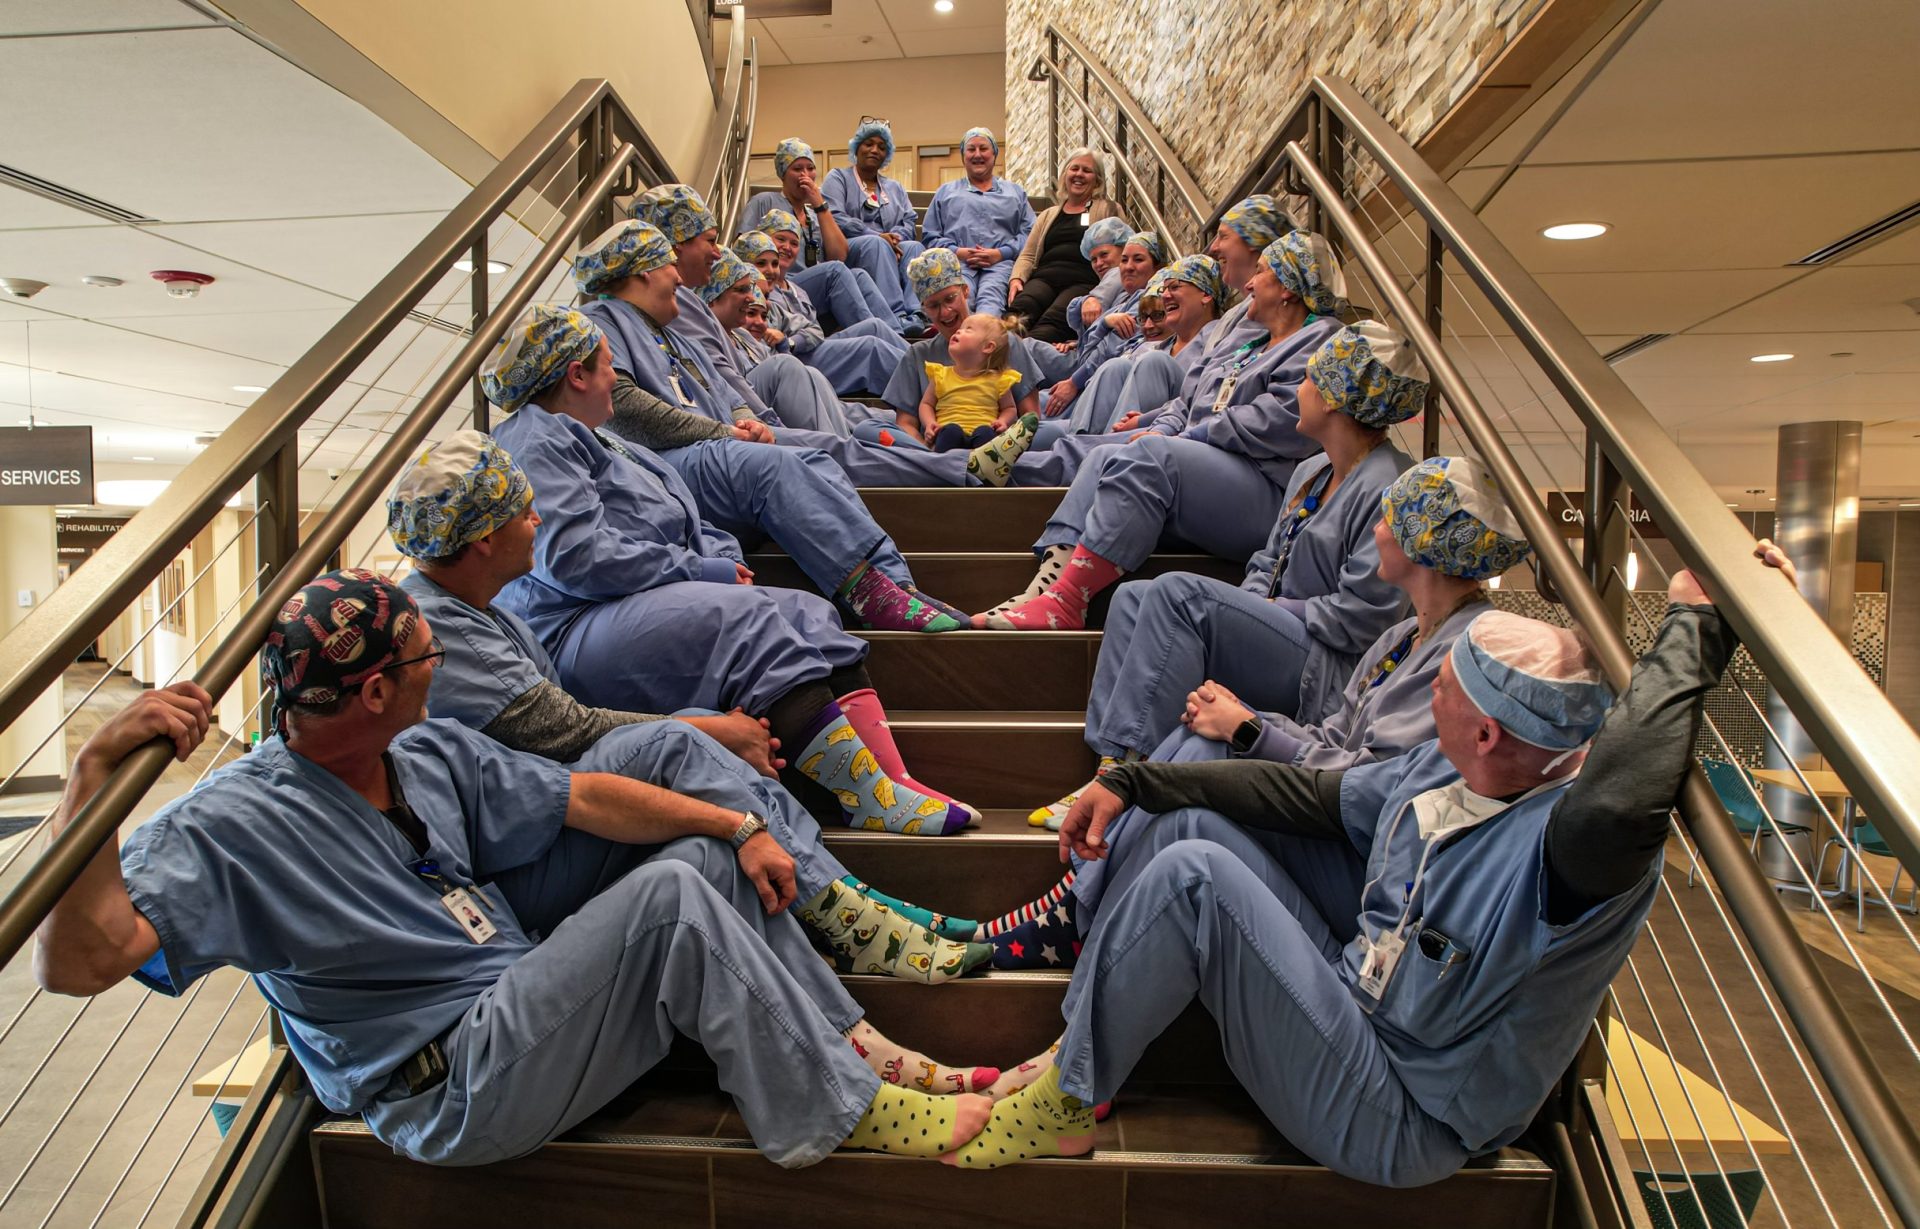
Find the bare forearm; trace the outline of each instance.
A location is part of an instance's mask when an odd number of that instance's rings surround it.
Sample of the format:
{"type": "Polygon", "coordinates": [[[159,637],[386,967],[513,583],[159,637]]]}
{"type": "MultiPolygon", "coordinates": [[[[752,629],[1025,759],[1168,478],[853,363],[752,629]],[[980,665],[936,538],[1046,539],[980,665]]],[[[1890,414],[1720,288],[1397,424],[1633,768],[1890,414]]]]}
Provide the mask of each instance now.
{"type": "MultiPolygon", "coordinates": [[[[85,995],[97,993],[120,981],[147,959],[157,947],[157,936],[130,900],[119,864],[117,832],[104,841],[73,885],[54,905],[36,932],[35,977],[44,988],[55,993],[85,995]]],[[[83,756],[75,762],[66,793],[49,824],[49,838],[57,838],[101,788],[111,770],[83,756]]]]}
{"type": "Polygon", "coordinates": [[[828,260],[837,261],[844,261],[847,255],[848,245],[846,237],[835,216],[830,212],[820,210],[815,213],[821,229],[823,252],[828,260]]]}
{"type": "Polygon", "coordinates": [[[728,840],[741,824],[741,813],[643,782],[605,773],[576,773],[573,777],[565,825],[610,840],[628,844],[661,844],[690,834],[728,840]]]}

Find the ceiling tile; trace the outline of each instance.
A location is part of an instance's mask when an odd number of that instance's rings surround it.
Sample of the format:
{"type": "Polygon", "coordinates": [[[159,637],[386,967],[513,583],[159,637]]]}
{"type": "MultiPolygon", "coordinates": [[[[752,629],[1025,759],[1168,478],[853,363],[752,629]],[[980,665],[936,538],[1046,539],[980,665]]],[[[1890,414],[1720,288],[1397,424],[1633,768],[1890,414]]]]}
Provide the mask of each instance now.
{"type": "Polygon", "coordinates": [[[32,301],[34,306],[76,317],[160,315],[173,316],[328,307],[344,311],[347,299],[195,250],[147,228],[115,226],[35,231],[0,231],[0,267],[10,276],[32,277],[51,284],[32,301]],[[191,300],[172,299],[148,274],[160,269],[185,269],[210,274],[218,280],[191,300]],[[105,274],[121,278],[126,284],[110,290],[79,284],[85,274],[105,274]]]}
{"type": "Polygon", "coordinates": [[[890,34],[852,36],[850,37],[804,38],[782,38],[781,43],[793,64],[828,63],[846,61],[896,59],[902,56],[899,46],[890,34]],[[860,42],[863,37],[871,42],[860,42]]]}
{"type": "Polygon", "coordinates": [[[779,46],[777,40],[766,28],[766,23],[757,20],[748,22],[748,38],[757,49],[760,65],[765,66],[777,66],[792,63],[779,46]]]}
{"type": "Polygon", "coordinates": [[[1920,312],[1906,300],[1920,301],[1920,267],[1905,265],[1839,265],[1814,270],[1778,291],[1700,326],[1701,333],[1785,333],[1800,330],[1834,335],[1826,350],[1851,349],[1841,334],[1857,331],[1920,330],[1920,312]]]}
{"type": "Polygon", "coordinates": [[[5,184],[0,184],[0,230],[66,227],[110,226],[118,224],[99,216],[5,184]]]}
{"type": "Polygon", "coordinates": [[[911,57],[933,57],[954,55],[983,54],[1003,51],[1006,45],[1004,30],[998,27],[965,27],[942,31],[899,31],[896,37],[905,55],[911,57]]]}
{"type": "Polygon", "coordinates": [[[206,25],[212,21],[204,13],[178,0],[13,0],[0,7],[0,34],[12,35],[53,33],[71,31],[93,31],[176,25],[206,25]]]}
{"type": "Polygon", "coordinates": [[[1638,335],[1659,332],[1677,333],[1708,317],[1784,283],[1796,275],[1798,270],[1741,269],[1716,271],[1537,274],[1536,279],[1582,333],[1638,335]]]}
{"type": "Polygon", "coordinates": [[[149,227],[145,230],[316,286],[349,298],[358,298],[385,276],[444,215],[430,212],[264,221],[201,223],[149,227]]]}
{"type": "Polygon", "coordinates": [[[760,23],[772,33],[789,55],[794,54],[789,40],[810,40],[853,37],[864,35],[890,36],[892,31],[875,0],[835,0],[832,14],[822,17],[767,18],[760,23]]]}
{"type": "MultiPolygon", "coordinates": [[[[1920,265],[1920,223],[1909,223],[1904,229],[1889,237],[1857,251],[1843,262],[1846,266],[1903,264],[1920,265]]],[[[1920,193],[1920,184],[1915,190],[1920,193]]]]}
{"type": "Polygon", "coordinates": [[[938,33],[942,31],[989,27],[1002,31],[1004,46],[1005,0],[953,0],[954,11],[944,14],[935,12],[932,0],[878,0],[879,6],[895,33],[920,32],[938,33]]]}

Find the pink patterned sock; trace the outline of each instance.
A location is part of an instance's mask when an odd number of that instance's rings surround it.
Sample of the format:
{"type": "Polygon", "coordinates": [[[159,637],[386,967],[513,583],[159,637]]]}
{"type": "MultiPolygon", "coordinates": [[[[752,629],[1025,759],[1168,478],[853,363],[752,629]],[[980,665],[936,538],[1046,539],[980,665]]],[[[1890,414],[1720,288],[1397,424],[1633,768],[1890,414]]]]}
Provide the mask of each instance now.
{"type": "Polygon", "coordinates": [[[1125,575],[1125,569],[1079,545],[1075,547],[1060,576],[1040,595],[988,619],[988,626],[1005,630],[1079,630],[1084,628],[1088,608],[1093,597],[1125,575]]]}

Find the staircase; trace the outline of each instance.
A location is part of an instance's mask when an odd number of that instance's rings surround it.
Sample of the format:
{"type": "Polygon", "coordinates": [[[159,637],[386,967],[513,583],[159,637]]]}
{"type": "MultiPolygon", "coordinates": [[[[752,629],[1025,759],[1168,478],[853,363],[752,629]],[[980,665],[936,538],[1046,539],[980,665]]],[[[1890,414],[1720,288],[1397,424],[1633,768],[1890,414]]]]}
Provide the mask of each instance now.
{"type": "MultiPolygon", "coordinates": [[[[1552,1168],[1531,1153],[1509,1148],[1429,1187],[1399,1192],[1344,1179],[1314,1163],[1275,1132],[1227,1070],[1210,1017],[1195,1004],[1155,1043],[1102,1126],[1092,1157],[1027,1163],[983,1174],[875,1154],[840,1153],[809,1169],[786,1172],[759,1157],[704,1055],[688,1044],[573,1132],[526,1158],[476,1169],[439,1170],[397,1158],[356,1119],[323,1123],[310,1136],[314,1170],[328,1229],[417,1228],[424,1208],[433,1224],[530,1225],[780,1226],[834,1220],[854,1209],[857,1223],[925,1226],[1143,1227],[1265,1222],[1289,1206],[1310,1223],[1416,1224],[1425,1227],[1548,1224],[1556,1185],[1552,1168]]],[[[1081,739],[1082,714],[1101,634],[1089,633],[871,633],[870,669],[891,710],[897,741],[915,773],[984,809],[984,823],[954,838],[916,839],[834,829],[826,839],[852,872],[891,893],[963,916],[991,917],[1049,888],[1061,874],[1055,835],[1026,825],[1025,811],[1086,781],[1094,761],[1081,739]]],[[[886,489],[862,493],[928,590],[963,606],[983,608],[1023,586],[1033,567],[1029,546],[1062,492],[886,489]]],[[[1058,1034],[1067,973],[983,973],[936,989],[873,976],[848,976],[849,989],[882,1031],[946,1061],[1011,1065],[1045,1048],[1058,1034]]],[[[1205,557],[1165,554],[1149,567],[1236,577],[1239,570],[1205,557]]],[[[771,552],[749,560],[763,581],[800,580],[786,558],[771,552]]]]}

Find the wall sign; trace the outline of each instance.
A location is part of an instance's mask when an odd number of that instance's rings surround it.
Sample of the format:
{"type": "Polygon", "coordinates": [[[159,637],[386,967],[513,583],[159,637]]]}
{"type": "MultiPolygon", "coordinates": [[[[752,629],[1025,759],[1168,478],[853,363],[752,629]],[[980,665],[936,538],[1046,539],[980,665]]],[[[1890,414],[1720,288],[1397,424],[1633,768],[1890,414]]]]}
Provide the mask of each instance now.
{"type": "MultiPolygon", "coordinates": [[[[1579,538],[1584,536],[1584,520],[1585,490],[1547,491],[1546,510],[1550,521],[1554,523],[1565,537],[1579,538]]],[[[1667,537],[1645,507],[1640,507],[1629,498],[1626,505],[1631,524],[1640,537],[1648,539],[1659,539],[1667,537]]]]}
{"type": "Polygon", "coordinates": [[[0,427],[0,505],[42,506],[60,504],[92,504],[95,498],[92,427],[0,427]]]}

